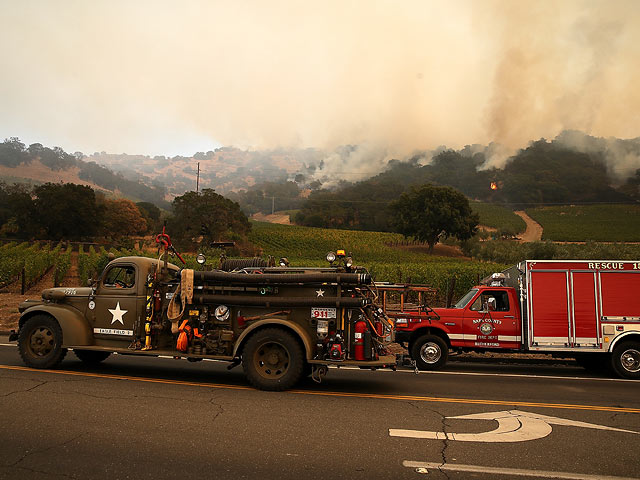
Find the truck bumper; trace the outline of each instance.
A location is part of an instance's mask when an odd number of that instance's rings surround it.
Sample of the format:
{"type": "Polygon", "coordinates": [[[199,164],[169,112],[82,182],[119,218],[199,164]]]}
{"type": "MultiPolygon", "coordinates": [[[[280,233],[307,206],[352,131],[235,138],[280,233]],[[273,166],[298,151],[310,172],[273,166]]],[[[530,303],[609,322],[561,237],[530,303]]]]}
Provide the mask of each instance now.
{"type": "Polygon", "coordinates": [[[350,360],[334,361],[325,359],[319,360],[306,360],[309,364],[345,366],[357,366],[363,368],[367,368],[374,367],[374,368],[395,366],[396,362],[396,355],[384,355],[386,356],[381,356],[376,360],[363,360],[365,361],[350,360]]]}

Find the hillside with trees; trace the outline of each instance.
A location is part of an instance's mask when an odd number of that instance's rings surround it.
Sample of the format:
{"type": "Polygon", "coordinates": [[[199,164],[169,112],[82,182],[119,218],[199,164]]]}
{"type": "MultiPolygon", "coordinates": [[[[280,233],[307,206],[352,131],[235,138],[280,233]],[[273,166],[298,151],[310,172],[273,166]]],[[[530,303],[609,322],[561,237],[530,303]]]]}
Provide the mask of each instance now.
{"type": "Polygon", "coordinates": [[[579,152],[558,142],[550,142],[543,139],[532,143],[507,160],[504,168],[484,168],[488,160],[484,152],[471,153],[468,148],[460,151],[446,150],[434,156],[428,164],[421,164],[422,155],[416,155],[404,163],[393,159],[388,163],[387,170],[367,180],[355,183],[344,183],[337,190],[321,189],[312,192],[294,220],[301,225],[362,230],[392,231],[394,216],[388,205],[411,187],[428,184],[452,186],[473,200],[501,205],[516,209],[551,204],[616,203],[630,203],[640,201],[640,172],[620,183],[607,164],[604,151],[579,152]]]}
{"type": "Polygon", "coordinates": [[[251,228],[248,218],[242,212],[238,204],[206,188],[201,193],[189,192],[174,199],[171,213],[164,215],[155,205],[145,202],[135,203],[127,199],[117,199],[109,198],[87,186],[68,183],[48,183],[32,187],[22,184],[8,185],[0,182],[0,238],[22,240],[85,241],[96,241],[103,243],[117,244],[130,238],[158,233],[166,221],[171,237],[180,245],[189,248],[198,243],[222,240],[234,240],[240,243],[244,242],[251,228]]]}
{"type": "Polygon", "coordinates": [[[85,156],[80,152],[69,154],[59,147],[48,148],[37,142],[26,147],[17,137],[10,137],[0,144],[0,166],[2,178],[13,182],[40,183],[55,181],[62,181],[66,183],[79,183],[119,196],[123,196],[136,201],[149,202],[166,209],[169,204],[165,198],[165,188],[161,184],[143,183],[136,177],[132,180],[93,161],[84,161],[85,156]]]}

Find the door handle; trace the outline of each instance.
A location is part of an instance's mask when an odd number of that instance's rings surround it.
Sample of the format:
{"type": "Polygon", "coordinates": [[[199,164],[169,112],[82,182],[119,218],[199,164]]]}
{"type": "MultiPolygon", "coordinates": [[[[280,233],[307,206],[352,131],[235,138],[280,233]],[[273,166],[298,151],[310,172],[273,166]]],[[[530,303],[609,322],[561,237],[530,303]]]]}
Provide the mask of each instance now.
{"type": "Polygon", "coordinates": [[[505,315],[504,318],[508,318],[515,319],[515,316],[511,315],[505,315]]]}

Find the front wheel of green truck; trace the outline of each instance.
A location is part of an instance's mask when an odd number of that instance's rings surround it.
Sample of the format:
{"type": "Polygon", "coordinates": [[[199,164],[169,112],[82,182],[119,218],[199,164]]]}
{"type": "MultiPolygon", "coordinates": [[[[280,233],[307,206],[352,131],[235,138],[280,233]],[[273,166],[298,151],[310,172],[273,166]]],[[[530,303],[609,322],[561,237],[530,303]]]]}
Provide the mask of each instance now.
{"type": "Polygon", "coordinates": [[[287,331],[276,328],[267,328],[257,332],[250,337],[243,349],[242,358],[243,370],[249,382],[255,387],[262,390],[279,391],[291,388],[301,379],[304,368],[304,357],[302,347],[295,337],[287,331]]]}
{"type": "Polygon", "coordinates": [[[57,321],[49,315],[42,314],[38,314],[27,320],[20,330],[18,341],[19,353],[26,365],[33,368],[40,368],[47,369],[56,367],[62,361],[68,349],[62,348],[62,331],[57,321]]]}

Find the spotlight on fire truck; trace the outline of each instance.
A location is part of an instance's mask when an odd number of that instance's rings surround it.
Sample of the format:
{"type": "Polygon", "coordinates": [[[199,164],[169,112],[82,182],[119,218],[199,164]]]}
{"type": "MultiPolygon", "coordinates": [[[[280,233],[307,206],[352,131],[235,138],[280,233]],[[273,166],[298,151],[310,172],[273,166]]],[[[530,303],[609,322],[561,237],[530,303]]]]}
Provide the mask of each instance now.
{"type": "Polygon", "coordinates": [[[198,264],[203,265],[206,263],[206,258],[204,254],[200,253],[196,256],[196,260],[198,264]]]}
{"type": "Polygon", "coordinates": [[[331,263],[333,263],[336,259],[336,254],[333,252],[328,252],[326,256],[326,260],[331,263]]]}

